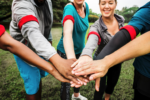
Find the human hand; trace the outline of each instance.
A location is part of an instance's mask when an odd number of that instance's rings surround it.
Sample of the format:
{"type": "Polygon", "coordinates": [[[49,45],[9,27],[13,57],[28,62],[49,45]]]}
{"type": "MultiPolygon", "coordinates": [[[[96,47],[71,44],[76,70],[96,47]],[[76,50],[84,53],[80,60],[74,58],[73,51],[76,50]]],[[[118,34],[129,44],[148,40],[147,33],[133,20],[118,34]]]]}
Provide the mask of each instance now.
{"type": "Polygon", "coordinates": [[[70,83],[71,81],[65,78],[55,69],[52,69],[54,70],[49,73],[56,78],[58,80],[62,82],[65,82],[70,83]]]}
{"type": "Polygon", "coordinates": [[[61,58],[58,54],[56,54],[50,58],[50,62],[52,62],[55,67],[59,72],[60,73],[67,79],[68,79],[77,84],[81,84],[80,83],[77,79],[76,76],[71,73],[72,70],[71,65],[77,60],[75,59],[65,59],[61,58]]]}
{"type": "MultiPolygon", "coordinates": [[[[96,78],[98,79],[95,79],[95,87],[96,91],[99,91],[100,82],[100,78],[96,78]]],[[[71,87],[75,87],[78,88],[82,86],[82,84],[78,84],[71,82],[71,87]]],[[[84,85],[88,85],[86,84],[88,83],[84,84],[84,85]]],[[[89,77],[86,78],[89,79],[89,77]]]]}
{"type": "Polygon", "coordinates": [[[77,84],[72,81],[69,83],[71,83],[71,87],[75,87],[78,88],[84,85],[88,85],[87,84],[89,81],[89,77],[84,78],[86,77],[83,78],[83,76],[79,76],[81,77],[76,77],[77,79],[81,84],[77,84]]]}
{"type": "MultiPolygon", "coordinates": [[[[88,62],[93,61],[93,59],[89,56],[86,55],[82,56],[75,62],[71,65],[72,68],[77,69],[83,66],[81,65],[84,64],[88,62]]],[[[74,71],[71,72],[74,74],[74,71]]],[[[85,77],[86,77],[86,76],[85,75],[85,77]]]]}
{"type": "Polygon", "coordinates": [[[90,75],[89,80],[92,81],[90,80],[95,80],[96,79],[104,76],[107,72],[109,68],[109,66],[107,64],[107,60],[103,59],[101,60],[99,60],[91,61],[81,65],[83,67],[74,68],[73,70],[76,76],[77,74],[77,76],[84,75],[90,75]]]}

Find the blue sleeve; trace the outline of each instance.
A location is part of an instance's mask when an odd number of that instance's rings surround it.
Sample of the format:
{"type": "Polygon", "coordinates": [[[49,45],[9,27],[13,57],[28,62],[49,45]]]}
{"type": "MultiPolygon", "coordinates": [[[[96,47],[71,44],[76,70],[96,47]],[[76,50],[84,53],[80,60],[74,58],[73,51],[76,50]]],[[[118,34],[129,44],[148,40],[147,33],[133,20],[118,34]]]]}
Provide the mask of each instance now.
{"type": "Polygon", "coordinates": [[[150,16],[149,18],[150,12],[150,8],[148,7],[146,8],[140,8],[134,15],[128,24],[129,25],[130,25],[134,26],[138,28],[140,32],[144,33],[150,30],[150,16]]]}
{"type": "Polygon", "coordinates": [[[87,3],[85,1],[86,7],[86,11],[89,16],[89,7],[87,3]]]}
{"type": "Polygon", "coordinates": [[[70,15],[73,17],[74,17],[74,13],[73,13],[75,8],[73,8],[74,6],[70,4],[66,5],[68,6],[65,6],[63,14],[63,20],[65,16],[70,15]]]}

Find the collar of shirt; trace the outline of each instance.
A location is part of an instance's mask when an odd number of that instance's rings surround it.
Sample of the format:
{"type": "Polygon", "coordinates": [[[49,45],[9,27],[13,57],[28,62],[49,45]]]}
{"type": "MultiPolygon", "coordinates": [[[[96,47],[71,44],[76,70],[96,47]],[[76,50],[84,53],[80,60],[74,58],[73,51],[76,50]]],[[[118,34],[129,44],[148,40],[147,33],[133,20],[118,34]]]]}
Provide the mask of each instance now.
{"type": "MultiPolygon", "coordinates": [[[[41,6],[38,6],[34,0],[31,0],[31,3],[36,6],[39,7],[41,6]]],[[[48,0],[46,0],[46,1],[47,1],[48,0]]]]}
{"type": "MultiPolygon", "coordinates": [[[[102,31],[106,31],[107,29],[107,27],[104,23],[102,19],[102,16],[100,16],[99,20],[100,26],[102,30],[102,31]]],[[[118,15],[116,14],[114,14],[114,15],[117,20],[119,24],[119,26],[120,28],[120,24],[121,26],[124,21],[124,19],[118,15]]]]}
{"type": "Polygon", "coordinates": [[[36,6],[38,7],[34,0],[31,0],[31,3],[36,6]]]}

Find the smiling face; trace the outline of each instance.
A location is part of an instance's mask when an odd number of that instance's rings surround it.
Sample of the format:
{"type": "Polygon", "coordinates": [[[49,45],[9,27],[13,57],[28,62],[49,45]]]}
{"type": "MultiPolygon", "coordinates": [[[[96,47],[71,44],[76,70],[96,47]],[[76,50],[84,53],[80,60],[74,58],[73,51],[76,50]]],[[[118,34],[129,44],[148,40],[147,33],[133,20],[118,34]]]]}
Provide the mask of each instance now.
{"type": "Polygon", "coordinates": [[[117,2],[114,0],[100,0],[99,7],[100,5],[100,10],[103,17],[110,17],[114,15],[115,9],[117,5],[117,2]]]}
{"type": "Polygon", "coordinates": [[[83,4],[85,0],[74,0],[75,3],[79,5],[83,4]]]}
{"type": "Polygon", "coordinates": [[[38,6],[42,6],[45,2],[47,0],[34,0],[35,2],[38,6]]]}

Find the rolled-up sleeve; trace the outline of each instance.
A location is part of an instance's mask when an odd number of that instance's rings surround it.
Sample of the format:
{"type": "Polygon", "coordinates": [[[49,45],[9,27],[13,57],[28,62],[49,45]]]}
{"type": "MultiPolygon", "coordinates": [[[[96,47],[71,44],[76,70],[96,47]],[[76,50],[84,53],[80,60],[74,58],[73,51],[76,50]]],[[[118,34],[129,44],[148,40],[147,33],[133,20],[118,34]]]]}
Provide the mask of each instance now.
{"type": "Polygon", "coordinates": [[[98,45],[97,43],[98,41],[98,37],[96,35],[92,34],[89,36],[89,37],[84,49],[83,50],[81,56],[86,55],[90,56],[92,59],[92,54],[98,45]]]}
{"type": "Polygon", "coordinates": [[[38,21],[36,17],[35,18],[35,13],[33,12],[34,10],[29,6],[31,5],[27,5],[27,7],[22,6],[21,8],[21,5],[19,6],[15,8],[14,7],[13,17],[15,18],[13,18],[16,22],[18,26],[21,31],[21,33],[25,39],[27,39],[30,43],[31,45],[35,50],[38,55],[43,57],[47,60],[49,60],[55,53],[56,55],[56,51],[55,48],[51,46],[51,45],[48,41],[43,35],[40,30],[38,21]]]}
{"type": "Polygon", "coordinates": [[[92,57],[92,54],[98,45],[100,45],[101,41],[100,34],[99,36],[98,32],[97,28],[98,30],[98,25],[97,24],[99,23],[95,22],[94,24],[90,26],[90,28],[89,33],[87,38],[88,40],[85,46],[85,47],[82,52],[81,57],[83,55],[87,55],[91,57],[92,57]]]}

